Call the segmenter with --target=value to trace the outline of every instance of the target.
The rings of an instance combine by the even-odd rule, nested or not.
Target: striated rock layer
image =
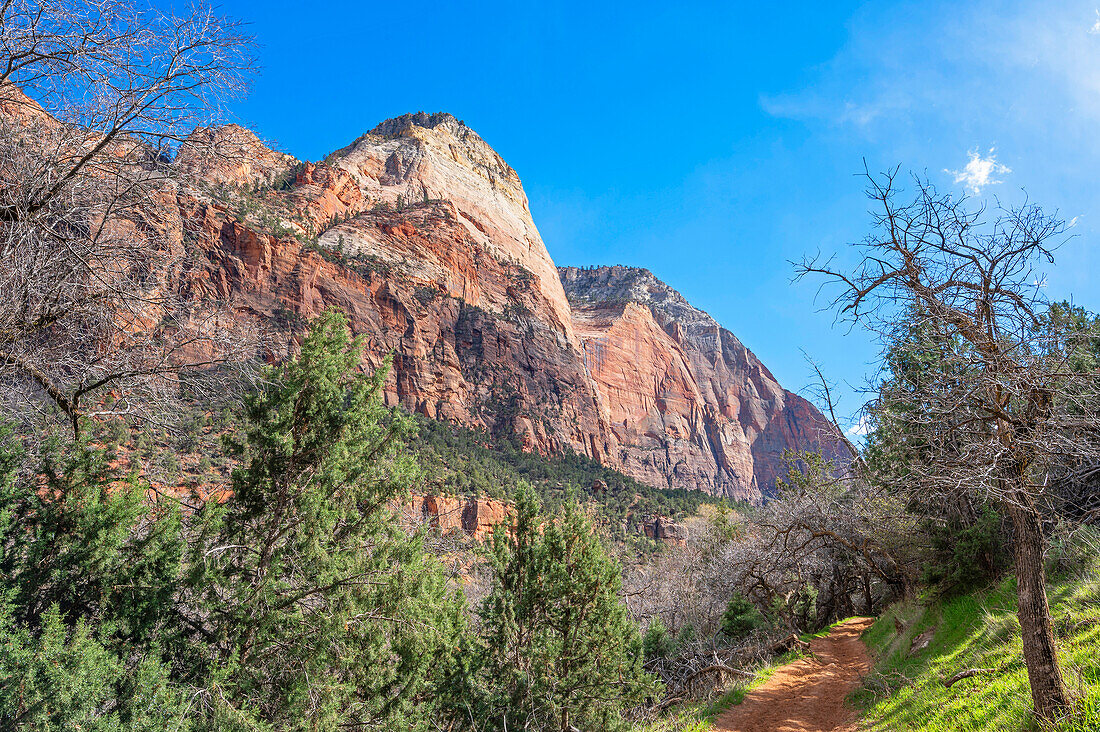
[[[575,332],[584,344],[586,368],[597,389],[602,420],[609,425],[621,470],[650,484],[677,487],[691,486],[713,493],[748,499],[759,498],[786,469],[781,456],[785,449],[813,450],[838,459],[842,454],[834,431],[808,401],[782,388],[763,363],[731,333],[645,269],[615,266],[583,269],[567,266],[559,271],[571,304]]]
[[[376,367],[392,356],[386,399],[430,417],[519,435],[525,448],[550,453],[573,449],[655,486],[694,489],[755,500],[775,482],[784,448],[835,451],[835,441],[823,436],[821,416],[805,401],[781,388],[764,366],[727,331],[643,269],[557,270],[534,224],[519,177],[477,134],[449,115],[419,113],[388,121],[319,163],[303,163],[271,151],[239,128],[196,131],[202,140],[230,143],[238,154],[227,164],[181,153],[181,167],[201,182],[179,189],[177,219],[187,257],[178,278],[181,292],[198,307],[217,301],[237,313],[236,327],[269,330],[266,357],[277,360],[290,352],[308,320],[330,305],[347,311],[354,331],[366,337],[367,365]]]

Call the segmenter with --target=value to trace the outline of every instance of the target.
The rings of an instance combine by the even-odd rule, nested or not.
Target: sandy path
[[[802,658],[777,670],[767,682],[749,693],[742,704],[733,707],[715,720],[715,732],[850,732],[855,730],[856,712],[844,706],[844,699],[859,683],[862,676],[870,671],[870,659],[858,635],[874,621],[869,618],[855,618],[836,625],[828,636],[810,641],[813,655]]]

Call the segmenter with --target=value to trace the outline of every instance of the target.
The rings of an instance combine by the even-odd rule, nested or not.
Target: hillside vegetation
[[[548,456],[523,449],[519,436],[513,433],[501,435],[417,417],[418,433],[409,443],[425,472],[424,485],[443,493],[509,499],[521,483],[530,483],[541,500],[548,508],[558,508],[570,498],[588,500],[619,537],[626,524],[652,516],[683,517],[696,513],[702,504],[725,505],[727,500],[697,491],[651,487],[591,458],[570,451]]]
[[[992,586],[924,604],[916,600],[903,601],[886,610],[863,637],[875,657],[875,668],[853,700],[862,710],[865,729],[876,732],[962,730],[1015,732],[1036,728],[1022,653],[1016,599],[1015,579],[1010,577]],[[1100,729],[1100,561],[1093,556],[1072,571],[1062,570],[1051,581],[1049,596],[1059,654],[1074,703],[1073,715],[1052,728],[1066,732]],[[944,681],[967,669],[991,669],[954,683],[949,689]],[[931,631],[931,643],[919,650],[914,649],[914,640]]]

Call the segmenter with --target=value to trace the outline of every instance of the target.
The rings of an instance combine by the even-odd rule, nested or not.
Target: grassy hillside
[[[876,660],[876,668],[852,701],[863,709],[863,729],[886,732],[960,730],[1017,732],[1037,728],[1030,712],[1030,694],[1021,651],[1018,622],[1015,615],[1015,580],[1010,578],[991,588],[936,602],[927,607],[913,600],[892,606],[863,636]],[[1084,570],[1052,579],[1050,597],[1060,659],[1075,705],[1073,717],[1055,728],[1063,732],[1081,732],[1100,729],[1100,561],[1092,559]],[[958,672],[973,668],[988,668],[994,671],[958,681],[949,689],[942,683]],[[912,641],[926,631],[935,629],[929,647],[910,653]],[[902,633],[896,633],[895,619],[902,623]]]

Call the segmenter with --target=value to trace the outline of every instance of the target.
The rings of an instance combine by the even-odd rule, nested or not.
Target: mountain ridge
[[[198,304],[206,297],[227,301],[240,316],[239,327],[268,327],[272,334],[269,359],[281,359],[291,353],[303,323],[327,307],[341,307],[365,342],[365,366],[377,367],[392,353],[392,367],[385,386],[386,401],[434,419],[519,434],[524,448],[547,454],[571,449],[654,486],[691,489],[759,501],[783,471],[782,452],[788,449],[817,449],[839,458],[839,440],[811,404],[782,388],[768,369],[731,333],[646,269],[622,267],[585,270],[557,267],[540,236],[518,175],[478,134],[447,113],[415,113],[385,121],[320,162],[308,163],[274,153],[252,138],[244,140],[257,164],[237,160],[232,170],[202,171],[203,161],[186,161],[193,176],[217,183],[213,194],[198,188],[179,194],[180,228],[194,232],[181,243],[197,264],[179,273],[182,284]],[[239,140],[243,134],[232,128],[225,135]]]

